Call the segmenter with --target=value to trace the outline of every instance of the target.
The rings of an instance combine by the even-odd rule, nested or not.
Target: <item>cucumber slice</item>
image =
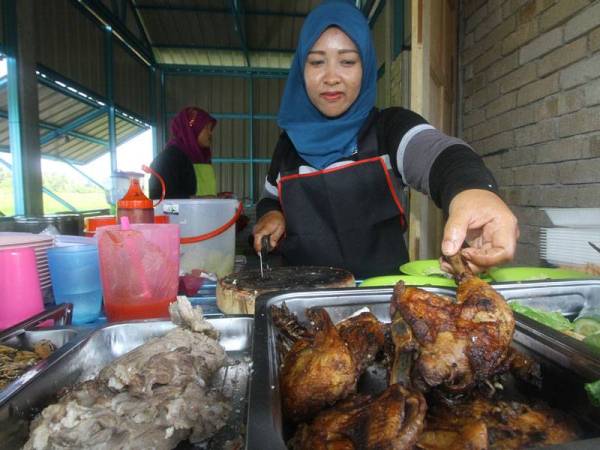
[[[593,349],[600,352],[600,333],[596,333],[585,337],[583,341],[583,342],[589,346]]]
[[[574,323],[574,331],[585,336],[589,336],[596,333],[600,333],[600,321],[590,318],[583,317],[575,320]]]

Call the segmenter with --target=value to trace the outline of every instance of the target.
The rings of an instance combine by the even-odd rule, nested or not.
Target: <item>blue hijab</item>
[[[355,6],[347,0],[326,0],[312,11],[306,18],[301,31],[298,44],[287,80],[278,116],[278,126],[285,130],[302,158],[314,167],[321,169],[342,158],[350,156],[357,148],[357,139],[359,131],[375,104],[377,72],[376,56],[367,20]],[[360,53],[363,71],[360,93],[348,110],[340,116],[332,119],[325,116],[313,105],[308,96],[304,81],[304,67],[308,53],[323,32],[330,26],[337,26],[353,40]]]

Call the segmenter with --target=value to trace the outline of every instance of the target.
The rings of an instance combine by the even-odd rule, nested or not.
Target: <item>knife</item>
[[[270,235],[264,235],[261,239],[261,249],[259,253],[261,279],[264,279],[264,271],[263,264],[268,268],[266,264],[266,258],[269,251],[271,251],[270,239]]]

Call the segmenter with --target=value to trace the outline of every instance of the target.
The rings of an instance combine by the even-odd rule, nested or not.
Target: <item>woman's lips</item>
[[[338,100],[342,97],[343,93],[338,91],[334,92],[325,92],[320,94],[320,96],[324,99],[329,102],[333,102]]]

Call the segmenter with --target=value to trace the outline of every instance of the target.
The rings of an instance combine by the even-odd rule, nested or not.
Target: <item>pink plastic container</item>
[[[0,330],[5,329],[43,311],[44,308],[37,268],[35,252],[32,248],[15,248],[11,249],[0,250]]]
[[[98,243],[100,270],[106,315],[109,321],[121,321],[152,318],[168,317],[168,305],[176,299],[178,286],[179,264],[179,227],[175,224],[131,224],[129,230],[121,229],[120,225],[101,227],[97,229],[96,235]]]

